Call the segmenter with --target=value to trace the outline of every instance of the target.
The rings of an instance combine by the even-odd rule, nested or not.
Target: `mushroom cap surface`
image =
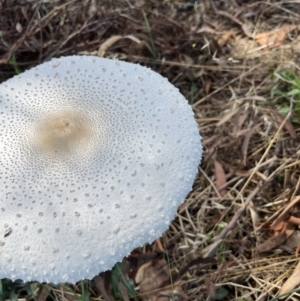
[[[202,154],[201,142],[193,111],[179,91],[163,77],[150,69],[136,64],[89,56],[70,56],[51,60],[0,84],[0,278],[21,279],[25,281],[73,282],[92,277],[101,272],[109,269],[135,248],[153,240],[161,235],[168,227],[192,186]]]

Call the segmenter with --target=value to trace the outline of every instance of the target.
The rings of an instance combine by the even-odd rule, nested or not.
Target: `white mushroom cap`
[[[202,152],[198,128],[191,108],[176,88],[160,75],[142,66],[125,62],[87,56],[71,56],[52,60],[0,84],[0,278],[31,280],[54,282],[72,282],[91,277],[110,268],[136,247],[152,241],[166,230],[176,211],[192,187]]]

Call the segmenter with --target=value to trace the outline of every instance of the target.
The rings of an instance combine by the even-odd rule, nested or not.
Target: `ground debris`
[[[298,259],[294,257],[299,244],[298,207],[300,183],[299,170],[300,165],[298,139],[300,131],[299,120],[287,119],[283,112],[291,101],[296,109],[299,100],[286,94],[286,82],[282,88],[283,94],[279,96],[273,93],[276,83],[276,73],[281,70],[292,72],[295,78],[299,78],[300,51],[299,34],[300,7],[297,1],[292,2],[271,0],[267,2],[257,0],[239,1],[140,0],[132,1],[117,0],[99,1],[94,0],[44,1],[19,0],[15,1],[0,1],[0,82],[54,57],[76,54],[98,55],[142,64],[158,72],[169,79],[186,98],[193,108],[205,146],[201,165],[192,190],[179,210],[176,217],[159,242],[147,245],[131,254],[130,268],[126,277],[132,281],[140,267],[146,264],[140,284],[144,294],[138,291],[138,300],[156,298],[169,299],[175,296],[182,300],[204,301],[215,298],[217,291],[222,292],[222,300],[270,300],[280,293],[285,292],[297,283],[293,277],[298,274]],[[50,285],[46,287],[57,300],[89,299],[94,300],[111,299],[111,285],[104,274],[76,285],[66,284],[56,287]],[[7,300],[15,291],[19,298],[30,298],[30,286],[12,283],[2,280],[2,291]],[[184,270],[193,260],[214,254],[217,261],[208,263],[209,268],[202,268],[200,264]],[[48,291],[39,287],[33,298],[49,299]],[[126,300],[128,295],[121,283],[119,296]],[[148,272],[150,279],[155,279],[158,292],[154,294],[155,289],[148,280]],[[297,117],[297,110],[293,110],[293,118]],[[282,284],[288,279],[289,287]],[[155,272],[160,276],[157,280],[154,276]],[[170,275],[175,278],[170,283]]]

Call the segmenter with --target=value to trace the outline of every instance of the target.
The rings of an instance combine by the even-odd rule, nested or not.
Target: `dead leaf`
[[[210,78],[207,78],[205,81],[204,89],[206,94],[209,94],[210,92],[211,87],[211,83],[212,83]]]
[[[294,225],[295,225],[299,226],[300,224],[300,218],[294,216],[290,216],[288,222]]]
[[[295,269],[292,274],[286,281],[281,288],[279,292],[279,295],[284,294],[294,289],[294,288],[300,284],[300,261],[299,261]]]
[[[172,283],[170,280],[170,271],[167,262],[164,260],[154,260],[141,266],[136,275],[135,280],[139,285],[140,296],[142,300],[153,301],[169,301],[171,298],[180,301],[188,300],[188,297],[183,291],[178,280],[182,275],[182,273],[172,276]],[[182,272],[185,273],[189,268],[195,264],[202,263],[210,263],[214,260],[210,258],[201,258],[201,261],[198,257],[190,263]]]
[[[127,288],[122,279],[127,279],[129,271],[131,270],[131,265],[127,259],[125,258],[119,265],[118,263],[118,268],[113,268],[117,273],[118,283],[116,283],[118,289],[122,296],[122,300],[126,301],[130,301],[129,293]],[[112,295],[112,290],[113,284],[112,286],[111,275],[115,272],[107,271],[104,273],[102,273],[98,276],[94,277],[94,281],[96,286],[101,293],[104,299],[107,301],[115,300],[115,299]]]
[[[259,216],[254,207],[254,206],[253,202],[251,202],[248,207],[248,210],[249,208],[252,224],[254,229],[256,229],[256,226],[258,222],[259,218]]]
[[[227,193],[226,189],[222,188],[221,187],[225,185],[227,181],[226,180],[226,176],[224,170],[222,166],[218,161],[214,160],[214,164],[216,180],[216,187],[221,196],[224,197],[226,194]]]
[[[236,108],[232,110],[231,110],[222,117],[221,120],[218,121],[216,125],[218,127],[225,123],[226,122],[231,119],[231,117],[235,115],[240,109],[239,107],[237,108]]]
[[[270,225],[269,229],[271,229],[276,233],[282,232],[284,228],[286,225],[286,221],[281,221],[281,222],[275,225]]]
[[[156,244],[160,252],[165,253],[165,251],[162,245],[160,238],[157,238],[156,240]]]
[[[51,299],[51,294],[52,290],[51,286],[47,284],[43,284],[41,289],[36,299],[38,300],[36,301],[43,301],[47,299],[49,296]]]
[[[99,46],[98,52],[98,56],[99,56],[103,57],[107,49],[113,45],[113,44],[122,39],[126,39],[126,38],[130,39],[140,45],[141,41],[133,35],[128,35],[124,36],[120,35],[116,35],[109,38]]]
[[[288,237],[292,235],[292,234],[295,230],[295,227],[292,225],[288,223],[286,225],[278,235],[275,235],[258,246],[254,249],[259,253],[269,251],[274,248],[281,245],[282,244],[286,241]]]
[[[130,301],[128,290],[126,286],[121,282],[119,284],[119,289],[121,294],[124,301]]]
[[[246,36],[250,38],[253,38],[252,29],[253,31],[253,25],[249,23],[243,23],[241,26],[242,29]]]
[[[110,277],[109,272],[104,272],[99,275],[94,277],[93,280],[97,289],[101,294],[105,301],[114,301],[114,298],[109,287]]]
[[[222,35],[228,33],[227,31],[220,31],[216,30],[211,27],[207,25],[203,25],[201,28],[196,31],[196,33],[207,33],[211,34]]]
[[[250,141],[251,138],[254,133],[258,131],[262,124],[263,123],[259,123],[257,124],[251,128],[247,129],[248,130],[245,134],[243,141],[242,148],[243,165],[246,166],[247,160],[248,149]],[[237,135],[237,136],[241,134],[239,133],[235,134]]]
[[[135,277],[135,281],[139,284],[140,290],[139,290],[142,298],[148,299],[154,295],[157,295],[160,290],[167,284],[169,283],[169,278],[170,274],[167,262],[164,260],[154,260],[141,266],[138,271]]]
[[[281,232],[280,234],[276,236],[272,236],[272,237],[261,244],[255,248],[255,252],[256,251],[259,253],[270,251],[272,249],[282,244],[287,238],[287,236],[285,232]]]
[[[300,196],[296,196],[286,207],[277,218],[272,224],[273,228],[276,224],[280,223],[280,222],[285,220],[287,216],[287,214],[292,207],[298,202],[300,201]]]
[[[216,260],[214,258],[210,257],[198,257],[191,260],[184,266],[183,266],[179,272],[179,273],[172,275],[173,282],[178,280],[192,267],[196,265],[200,265],[203,267],[212,264],[216,264]]]
[[[20,33],[24,30],[23,29],[22,25],[18,22],[17,22],[16,26],[16,30],[19,34]]]
[[[273,231],[275,235],[276,235],[285,230],[287,223],[288,218],[287,217],[284,221],[280,221],[280,222],[274,225],[272,224],[267,223],[262,226],[261,229],[271,231]]]
[[[241,109],[234,117],[233,120],[233,134],[231,134],[235,137],[239,137],[237,136],[241,135],[241,128],[248,117],[249,115],[249,113],[242,113]]]
[[[205,146],[210,143],[213,142],[213,143],[210,147],[208,146],[206,147],[207,151],[203,159],[204,162],[208,162],[210,161],[212,156],[216,150],[216,148],[227,140],[228,140],[228,137],[220,135],[216,135],[212,138],[214,139],[204,139],[202,145]]]
[[[290,237],[288,237],[287,241],[286,239],[285,246],[286,246],[290,249],[293,250],[299,246],[300,244],[300,232],[299,230],[295,230]]]
[[[270,109],[272,113],[273,117],[274,118],[276,122],[280,124],[284,122],[284,128],[287,130],[291,137],[292,138],[295,140],[299,139],[298,138],[296,131],[295,131],[293,126],[291,122],[288,120],[282,115],[277,111],[272,109]]]
[[[218,45],[221,47],[225,46],[230,38],[233,36],[235,36],[237,32],[235,31],[231,31],[224,33],[217,41]]]
[[[296,25],[289,25],[287,24],[282,26],[281,27],[271,31],[267,31],[256,35],[253,37],[260,45],[265,47],[268,49],[276,48],[282,45],[287,35],[287,34],[296,29],[300,27]]]
[[[136,249],[132,251],[128,259],[130,264],[128,273],[126,274],[131,275],[128,277],[134,279],[137,272],[137,271],[140,267],[146,263],[150,262],[149,261],[161,259],[162,253],[157,251],[155,252],[150,251],[146,251],[146,253],[141,253],[139,249]]]

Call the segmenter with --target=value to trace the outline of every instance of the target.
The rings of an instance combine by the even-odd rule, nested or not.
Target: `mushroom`
[[[21,279],[25,281],[72,282],[91,277],[110,268],[136,247],[152,241],[164,232],[175,215],[177,209],[191,189],[202,154],[199,132],[191,107],[175,87],[159,74],[137,64],[88,56],[70,56],[51,60],[8,80],[0,85],[0,264],[0,278]]]

